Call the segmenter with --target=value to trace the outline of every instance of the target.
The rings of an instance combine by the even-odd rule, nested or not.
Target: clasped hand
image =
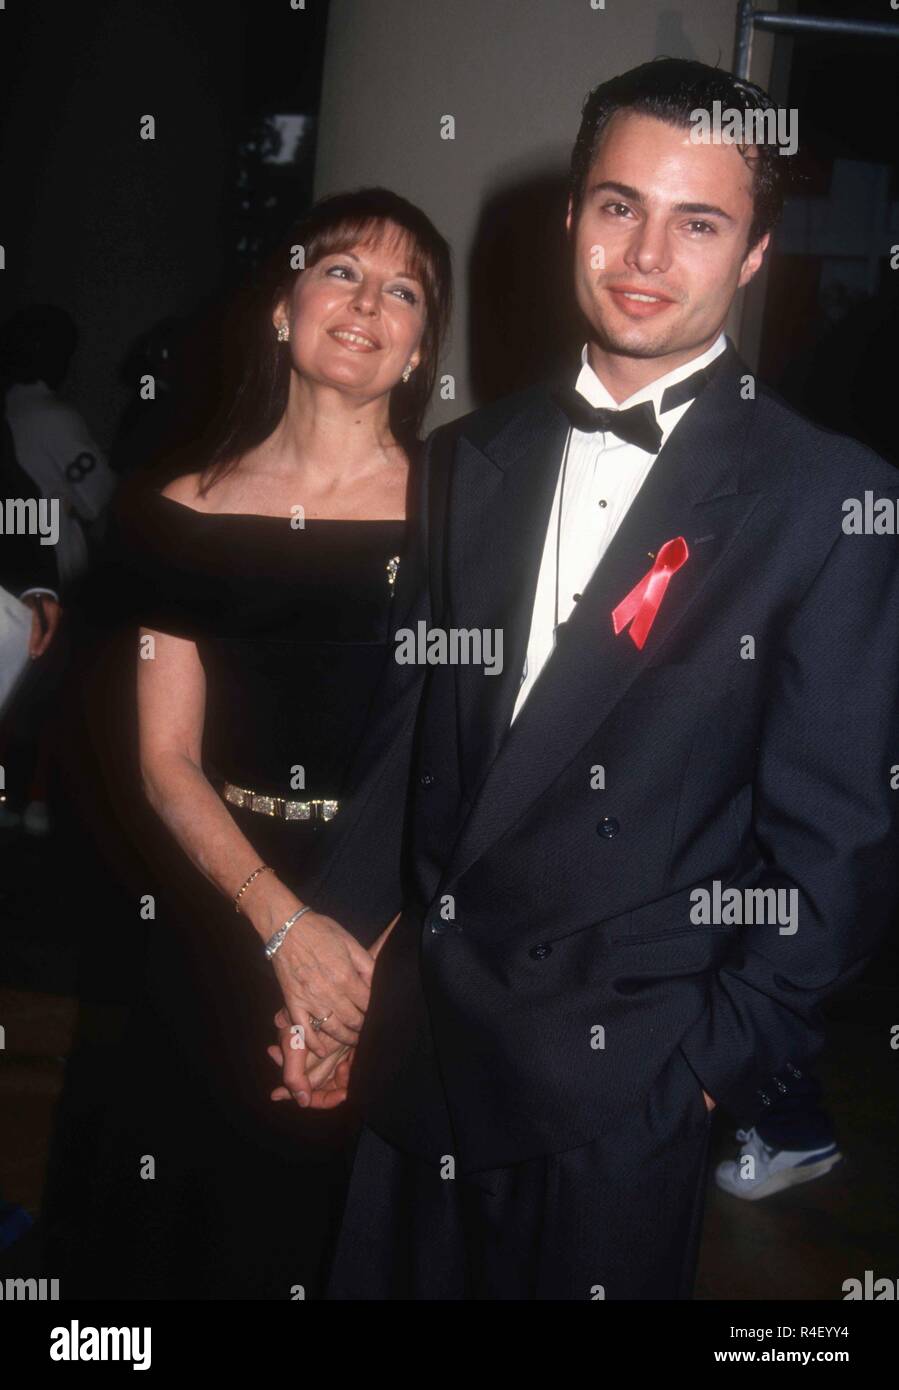
[[[275,1101],[294,1099],[304,1108],[331,1109],[345,1101],[354,1052],[368,1003],[374,962],[398,919],[398,913],[368,951],[332,919],[310,911],[297,924],[306,928],[303,932],[291,931],[273,961],[286,1003],[274,1016],[279,1042],[268,1047],[268,1054],[282,1070],[282,1083],[270,1095]]]

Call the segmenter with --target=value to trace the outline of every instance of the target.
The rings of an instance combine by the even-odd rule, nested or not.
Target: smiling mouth
[[[630,291],[616,288],[612,288],[611,292],[634,302],[641,303],[669,303],[673,302],[668,297],[639,292]]]
[[[362,334],[349,330],[330,330],[330,335],[348,346],[364,350],[376,350],[380,347],[376,341]]]
[[[634,323],[659,317],[676,304],[670,297],[625,287],[609,286],[609,293],[617,315]]]

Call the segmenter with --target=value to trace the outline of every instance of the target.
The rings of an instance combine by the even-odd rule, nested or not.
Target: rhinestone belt
[[[263,794],[225,782],[221,790],[224,799],[235,806],[291,821],[309,821],[314,820],[331,821],[339,809],[339,801],[332,799],[315,799],[307,801],[292,800],[277,796]]]

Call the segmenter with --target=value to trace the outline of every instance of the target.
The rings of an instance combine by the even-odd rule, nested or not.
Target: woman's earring
[[[277,331],[277,341],[282,342],[289,340],[289,328],[286,322],[282,321],[279,325]]]
[[[407,383],[411,375],[413,370],[411,366],[407,364],[402,374],[401,378],[404,383]]]

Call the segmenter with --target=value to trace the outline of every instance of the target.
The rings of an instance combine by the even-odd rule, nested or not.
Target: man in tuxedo
[[[572,160],[569,228],[575,289],[589,331],[580,358],[559,377],[439,428],[430,438],[424,494],[428,581],[424,605],[400,604],[400,627],[503,632],[502,674],[471,664],[393,665],[385,680],[380,724],[361,755],[361,792],[342,811],[328,861],[306,891],[311,904],[371,941],[397,910],[402,912],[378,958],[349,1088],[364,1118],[328,1296],[337,1299],[677,1299],[691,1296],[706,1183],[710,1109],[718,1102],[748,1125],[792,1087],[823,1043],[819,1005],[864,968],[894,907],[897,878],[891,763],[896,758],[899,582],[894,536],[844,531],[846,499],[899,498],[894,470],[860,444],[810,425],[756,380],[723,331],[734,294],[758,272],[781,206],[784,156],[773,146],[690,139],[693,112],[771,108],[762,90],[698,63],[660,59],[603,84],[588,96]],[[285,1049],[290,1090],[303,1064]]]

